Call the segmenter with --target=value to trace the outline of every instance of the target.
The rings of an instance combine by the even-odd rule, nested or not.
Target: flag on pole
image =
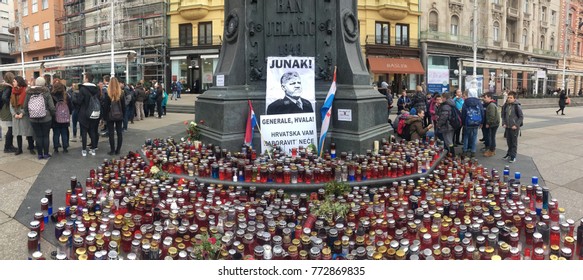
[[[321,132],[319,141],[318,152],[321,158],[324,149],[323,149],[325,141],[331,118],[332,110],[332,106],[336,90],[336,66],[334,72],[333,81],[321,110],[322,119]]]
[[[249,111],[248,116],[246,127],[245,140],[244,139],[245,144],[251,147],[252,147],[252,144],[254,129],[257,124],[257,120],[250,100],[248,100],[249,107]]]

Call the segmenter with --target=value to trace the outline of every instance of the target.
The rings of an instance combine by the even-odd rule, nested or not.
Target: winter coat
[[[495,100],[492,100],[488,105],[487,103],[486,111],[485,116],[486,114],[485,120],[485,124],[489,125],[491,127],[498,127],[500,124],[500,115],[498,111],[498,107]]]
[[[461,112],[461,119],[464,127],[465,125],[466,127],[466,122],[467,112],[469,107],[477,107],[479,111],[480,109],[480,113],[482,116],[482,120],[484,120],[484,109],[481,100],[475,97],[468,97],[464,102]]]
[[[566,91],[562,91],[559,97],[559,105],[560,107],[564,107],[566,106],[566,102],[567,96],[565,92]]]
[[[167,105],[168,97],[168,93],[167,95],[166,91],[164,91],[163,94],[162,106],[164,107]]]
[[[414,115],[416,116],[410,116],[405,122],[406,125],[409,126],[410,138],[412,140],[422,139],[426,134],[429,129],[425,127],[423,127],[423,119],[418,116]]]
[[[137,86],[135,90],[136,94],[136,102],[145,102],[148,98],[148,96],[145,91],[143,87],[141,86]]]
[[[29,118],[24,113],[24,105],[19,105],[15,108],[11,103],[10,110],[12,116],[13,128],[13,135],[20,136],[34,136],[32,126]],[[20,94],[26,95],[26,88],[20,88]],[[13,116],[20,115],[22,112],[22,118],[18,119]]]
[[[91,83],[85,83],[79,86],[79,92],[77,96],[73,98],[73,103],[79,108],[78,119],[79,123],[85,127],[89,127],[90,115],[88,111],[91,96],[96,95],[99,99],[100,90],[95,84]]]
[[[439,132],[444,133],[442,132],[455,131],[449,122],[449,117],[451,113],[452,112],[450,111],[455,109],[455,105],[453,101],[454,100],[448,99],[440,104],[437,109],[436,118],[437,116],[436,123],[436,128]]]
[[[156,102],[162,102],[164,97],[164,93],[163,95],[164,90],[160,87],[156,89],[155,88],[156,96]]]
[[[24,115],[30,119],[31,123],[44,123],[51,122],[56,112],[56,108],[48,88],[44,86],[34,86],[28,88],[26,92],[27,93],[24,105]],[[39,95],[40,93],[44,97],[46,114],[44,118],[30,118],[29,110],[28,106],[30,98],[34,95]]]
[[[0,109],[0,120],[8,122],[12,121],[12,119],[10,111],[10,99],[13,87],[10,85],[6,83],[0,85],[2,89],[0,98],[2,99],[2,106]]]
[[[506,103],[503,108],[502,111],[502,124],[507,128],[512,128],[512,126],[517,126],[515,127],[520,128],[522,126],[523,122],[523,114],[520,103],[516,100],[515,99],[514,103]]]
[[[105,121],[110,121],[109,119],[109,115],[111,107],[112,101],[108,94],[106,95],[102,103],[103,104],[102,111],[102,119]],[[120,96],[121,108],[123,113],[125,114],[126,105],[125,104],[125,98],[124,94],[121,94]]]
[[[58,102],[63,100],[64,99],[62,93],[55,93],[57,94],[52,94],[52,98],[56,108]],[[56,120],[56,116],[53,120],[52,124],[52,128],[59,128],[68,127],[70,123],[58,123]],[[66,103],[69,110],[69,113],[71,116],[73,107],[71,99],[73,99],[69,96],[67,96],[67,98]]]
[[[427,99],[425,93],[421,91],[417,91],[411,95],[410,98],[410,103],[411,101],[409,108],[415,108],[418,112],[426,109],[426,103]]]

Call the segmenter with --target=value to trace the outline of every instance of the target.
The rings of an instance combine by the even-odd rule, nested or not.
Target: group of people
[[[422,139],[435,136],[443,141],[446,149],[451,155],[455,156],[455,147],[462,146],[462,156],[475,157],[477,151],[478,131],[481,130],[483,137],[479,140],[484,143],[483,156],[490,157],[496,155],[496,132],[501,125],[504,129],[504,135],[506,139],[508,148],[504,159],[512,163],[516,161],[518,142],[518,138],[523,121],[523,113],[520,104],[517,99],[518,95],[514,90],[507,93],[500,111],[493,93],[487,92],[480,97],[476,89],[471,89],[464,92],[460,89],[456,90],[454,97],[447,92],[443,93],[428,93],[419,85],[414,92],[409,96],[406,90],[402,91],[400,96],[397,100],[397,116],[392,123],[393,127],[401,137],[412,140]],[[390,90],[381,84],[380,91],[387,96],[389,114],[392,107],[392,96]]]
[[[168,96],[164,90],[163,84],[155,81],[137,83],[137,85],[127,84],[114,77],[104,76],[102,81],[95,85],[92,73],[86,73],[82,84],[73,84],[68,89],[59,77],[54,76],[51,84],[50,77],[39,77],[28,84],[24,78],[9,72],[4,75],[4,81],[0,86],[0,118],[7,129],[5,136],[4,153],[14,153],[18,155],[23,153],[23,137],[27,140],[27,150],[32,154],[36,154],[40,160],[52,157],[49,151],[50,142],[49,137],[52,128],[53,154],[61,152],[68,153],[69,141],[77,142],[78,124],[83,156],[96,155],[101,128],[109,139],[109,155],[119,155],[123,144],[123,132],[127,131],[128,123],[141,120],[158,112],[158,119],[166,113],[165,107]],[[69,127],[72,126],[73,135],[70,140]],[[13,140],[16,135],[16,148]]]

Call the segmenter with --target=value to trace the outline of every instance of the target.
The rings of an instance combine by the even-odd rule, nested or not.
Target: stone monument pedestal
[[[332,119],[324,147],[328,149],[330,143],[335,142],[338,151],[351,151],[362,153],[373,147],[373,141],[386,137],[393,130],[387,122],[387,100],[372,88],[368,71],[361,53],[357,15],[356,0],[278,0],[271,2],[248,0],[225,0],[225,22],[224,41],[214,79],[214,86],[199,97],[195,105],[196,120],[200,126],[202,141],[214,144],[233,151],[239,150],[243,144],[249,107],[246,100],[251,100],[257,118],[265,113],[266,79],[266,57],[271,56],[313,56],[316,62],[315,80],[317,126],[319,131],[321,124],[320,110],[332,83],[333,67],[337,65],[337,89],[333,105]],[[253,147],[260,151],[261,141],[260,130],[256,128],[253,138]]]

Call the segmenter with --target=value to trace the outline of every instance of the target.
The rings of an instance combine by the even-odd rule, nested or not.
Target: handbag
[[[570,105],[571,101],[569,97],[567,97],[565,101],[566,106],[567,105]]]

